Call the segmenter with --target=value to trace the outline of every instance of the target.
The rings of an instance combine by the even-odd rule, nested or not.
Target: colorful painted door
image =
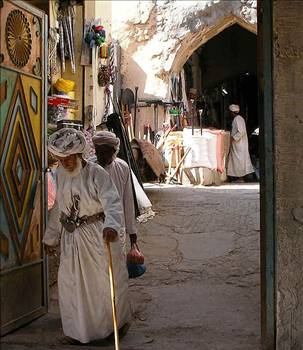
[[[47,292],[45,279],[46,271],[41,242],[46,217],[44,173],[45,165],[45,142],[46,132],[45,113],[46,71],[45,60],[46,56],[45,41],[47,18],[42,12],[21,1],[4,1],[0,1],[1,21],[0,86],[1,91],[0,100],[0,190],[0,284],[1,306],[1,331],[2,335],[20,326],[46,312]]]

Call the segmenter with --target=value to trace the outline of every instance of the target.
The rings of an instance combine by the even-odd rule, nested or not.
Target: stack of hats
[[[75,98],[75,90],[74,92],[75,87],[75,83],[74,81],[61,78],[59,78],[54,85],[59,94],[63,96],[74,100]],[[72,109],[68,109],[65,113],[64,119],[67,119],[72,120],[76,119],[76,110]]]

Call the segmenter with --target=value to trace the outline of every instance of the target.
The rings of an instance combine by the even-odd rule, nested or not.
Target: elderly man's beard
[[[76,162],[76,166],[74,170],[72,171],[67,170],[67,169],[62,166],[62,169],[65,174],[66,175],[72,177],[74,177],[80,174],[80,172],[83,167],[82,163],[82,159],[78,157],[77,156]]]

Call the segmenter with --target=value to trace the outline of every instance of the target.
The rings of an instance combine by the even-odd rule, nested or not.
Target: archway
[[[179,47],[176,52],[175,57],[173,61],[171,66],[170,73],[179,73],[187,60],[198,48],[206,43],[211,39],[219,34],[226,29],[236,24],[237,24],[248,31],[252,33],[257,34],[257,24],[253,25],[234,15],[230,15],[225,18],[214,25],[205,29],[202,28],[198,31],[194,33],[189,33],[181,42]]]

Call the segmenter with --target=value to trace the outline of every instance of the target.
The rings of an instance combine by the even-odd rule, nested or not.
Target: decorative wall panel
[[[46,127],[44,106],[46,101],[45,90],[46,67],[44,47],[46,43],[47,33],[45,33],[45,15],[37,9],[30,6],[28,2],[3,0],[0,4],[1,31],[0,64],[0,219],[0,292],[1,296],[0,319],[2,335],[16,328],[46,312],[45,273],[45,265],[41,243],[46,213],[44,163]]]
[[[1,50],[0,54],[3,55],[3,65],[16,69],[19,69],[26,73],[34,74],[39,73],[38,76],[42,77],[42,69],[37,70],[37,60],[39,61],[41,66],[42,58],[41,31],[41,19],[28,11],[21,8],[17,8],[14,4],[6,1],[1,11]]]
[[[18,76],[16,82],[6,120],[0,145],[0,151],[2,155],[0,172],[1,178],[1,188],[4,201],[4,205],[8,220],[10,224],[11,232],[15,245],[18,257],[22,260],[24,243],[27,239],[29,227],[31,221],[32,211],[34,204],[35,192],[39,178],[40,162],[35,139],[22,83],[20,76]]]

